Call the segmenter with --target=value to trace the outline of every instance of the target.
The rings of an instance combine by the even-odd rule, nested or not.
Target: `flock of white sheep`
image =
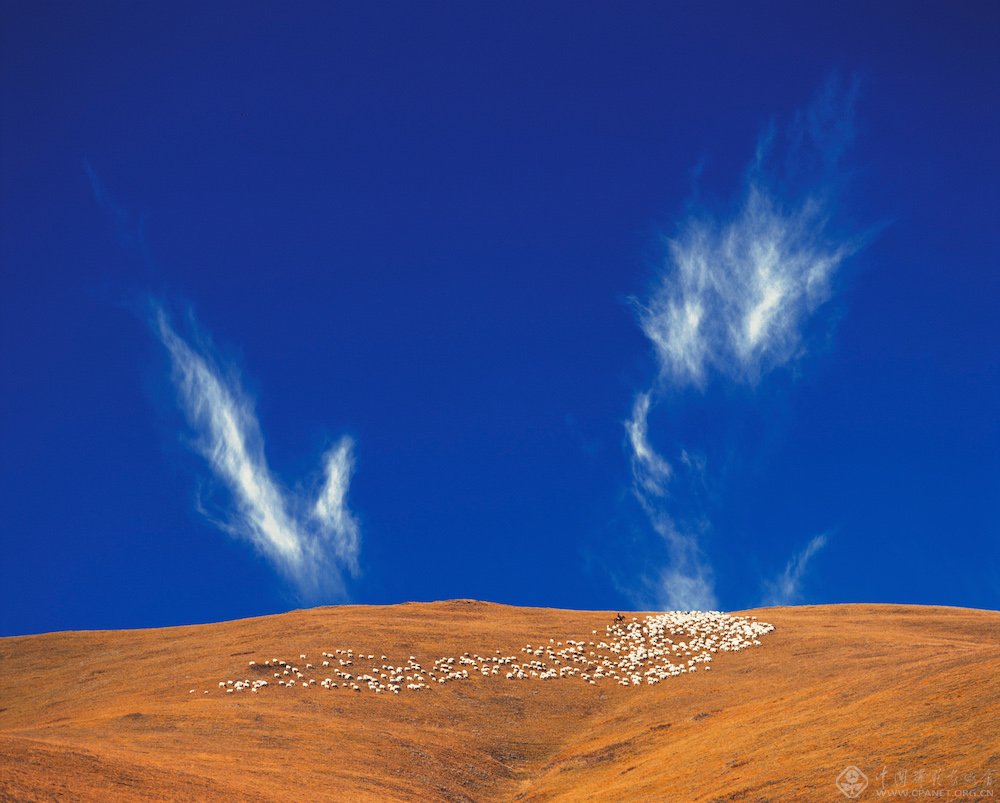
[[[442,684],[478,676],[516,680],[576,678],[593,686],[604,680],[624,686],[654,685],[667,678],[709,669],[714,653],[736,652],[762,644],[758,638],[774,630],[773,625],[757,621],[756,617],[739,617],[715,611],[666,612],[627,622],[620,614],[600,638],[594,629],[590,639],[557,641],[521,647],[522,656],[482,655],[467,652],[459,657],[440,657],[426,671],[413,655],[400,665],[389,663],[387,656],[345,649],[322,653],[318,666],[307,661],[307,654],[300,654],[298,662],[276,658],[248,662],[249,677],[219,681],[218,688],[228,694],[247,692],[255,694],[265,688],[304,689],[316,688],[396,694],[426,690]]]

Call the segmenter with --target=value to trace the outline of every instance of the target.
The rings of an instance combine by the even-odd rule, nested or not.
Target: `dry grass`
[[[589,639],[611,621],[615,613],[513,608],[468,600],[427,604],[331,607],[213,625],[137,631],[78,632],[0,639],[0,797],[20,800],[77,799],[304,799],[513,800],[841,800],[833,779],[849,763],[868,772],[874,793],[880,769],[897,770],[940,772],[939,785],[964,786],[965,773],[974,773],[978,786],[989,771],[1000,788],[1000,613],[965,609],[874,605],[819,606],[751,611],[778,628],[755,649],[716,656],[712,670],[670,679],[654,687],[624,688],[607,681],[595,687],[578,680],[522,681],[478,677],[400,696],[342,691],[265,689],[261,694],[221,694],[217,681],[245,676],[248,660],[307,655],[318,666],[321,652],[349,646],[402,664],[411,653],[427,668],[436,657],[466,652],[514,654],[525,644],[565,638]]]

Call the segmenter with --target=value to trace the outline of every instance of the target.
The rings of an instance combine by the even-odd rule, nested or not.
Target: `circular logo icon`
[[[836,780],[836,787],[848,798],[853,799],[859,797],[868,785],[868,780],[866,775],[858,768],[852,765],[845,768],[838,776]]]

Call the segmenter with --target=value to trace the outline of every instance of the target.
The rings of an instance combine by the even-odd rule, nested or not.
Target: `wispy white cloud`
[[[718,605],[709,568],[703,560],[687,564],[677,561],[676,555],[669,566],[663,569],[658,581],[657,610],[692,610],[703,611],[716,610]]]
[[[354,467],[352,440],[345,437],[325,455],[325,480],[313,509],[313,516],[325,532],[330,533],[335,556],[355,574],[358,570],[357,560],[360,549],[360,536],[358,522],[347,507],[346,497]]]
[[[733,380],[755,383],[766,373],[800,353],[802,321],[829,296],[831,275],[856,246],[849,242],[832,243],[825,235],[826,212],[818,201],[807,200],[793,210],[784,209],[759,180],[752,181],[741,206],[733,220],[691,219],[669,244],[670,260],[648,302],[640,306],[640,325],[656,350],[662,380],[675,387],[689,384],[702,388],[712,371]]]
[[[678,234],[669,240],[669,257],[647,302],[639,304],[641,328],[654,345],[662,380],[673,386],[703,386],[713,373],[733,380],[755,383],[765,374],[801,353],[803,322],[830,296],[830,280],[842,262],[860,247],[861,241],[828,232],[832,196],[843,175],[839,164],[854,135],[854,106],[858,83],[843,87],[832,77],[807,107],[797,112],[786,130],[783,149],[773,123],[759,139],[754,157],[747,168],[742,196],[731,215],[692,214],[678,226]]]
[[[667,548],[668,561],[651,583],[656,607],[663,610],[715,610],[718,606],[711,567],[702,553],[697,533],[678,527],[677,523],[661,509],[646,508],[654,529],[663,539]]]
[[[653,448],[647,439],[650,393],[639,393],[636,398],[631,417],[625,424],[632,456],[633,492],[646,514],[654,530],[663,540],[666,547],[669,563],[655,578],[646,580],[647,591],[652,593],[654,606],[663,609],[686,610],[701,610],[714,609],[717,603],[712,584],[711,572],[700,550],[697,535],[681,529],[668,512],[666,503],[667,485],[673,473],[671,466]]]
[[[196,446],[216,476],[229,490],[234,504],[230,516],[222,523],[226,530],[249,541],[306,595],[345,595],[344,570],[356,575],[360,548],[359,527],[346,502],[354,461],[352,440],[345,437],[324,456],[324,479],[313,503],[280,487],[272,476],[265,459],[264,442],[252,403],[241,389],[237,374],[221,370],[207,345],[192,345],[175,331],[163,307],[154,304],[151,320],[152,328],[169,353],[180,403],[196,435]]]
[[[806,547],[788,562],[782,574],[772,580],[765,583],[766,594],[762,604],[766,605],[786,605],[801,601],[802,597],[801,585],[808,563],[816,553],[827,544],[827,534],[821,534],[812,538]]]
[[[861,246],[858,240],[835,236],[830,230],[830,203],[842,156],[853,135],[853,109],[856,85],[844,90],[831,80],[808,108],[796,114],[786,132],[785,148],[778,148],[778,132],[773,125],[765,132],[748,167],[741,196],[728,216],[693,212],[677,226],[677,234],[668,241],[668,257],[647,298],[636,302],[639,324],[653,346],[658,374],[650,389],[636,395],[626,429],[633,473],[633,488],[653,526],[667,544],[669,561],[662,578],[666,599],[684,602],[688,608],[694,600],[714,601],[710,567],[701,554],[699,536],[691,528],[679,529],[670,513],[669,484],[672,466],[652,447],[647,417],[658,396],[676,399],[684,389],[701,391],[714,379],[754,386],[769,372],[794,360],[805,351],[803,332],[811,315],[830,297],[832,278],[845,260]],[[704,460],[695,468],[681,451],[681,464],[704,473]]]
[[[664,496],[666,483],[672,472],[670,465],[653,449],[648,440],[648,418],[651,400],[649,392],[643,392],[636,396],[631,417],[625,424],[632,455],[632,465],[633,477],[637,487],[647,494],[655,496]]]

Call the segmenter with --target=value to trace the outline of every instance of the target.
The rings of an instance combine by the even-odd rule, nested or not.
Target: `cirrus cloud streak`
[[[692,212],[677,225],[676,235],[668,240],[667,259],[646,299],[636,302],[639,325],[653,347],[658,373],[650,388],[637,393],[625,427],[633,477],[633,489],[651,525],[666,546],[667,562],[656,585],[656,598],[671,607],[688,609],[716,604],[711,568],[703,552],[704,517],[697,517],[699,527],[680,526],[669,491],[674,467],[651,445],[649,411],[658,400],[678,401],[685,390],[697,397],[713,380],[755,387],[770,372],[795,360],[806,351],[805,325],[832,293],[832,279],[845,260],[861,247],[862,240],[831,234],[832,197],[842,179],[840,162],[853,136],[853,110],[857,84],[844,89],[831,79],[809,107],[795,115],[787,130],[786,147],[780,154],[773,125],[762,137],[746,172],[742,192],[728,215]],[[775,594],[790,599],[797,595],[805,565],[825,541],[820,536],[790,565]],[[768,168],[780,162],[782,170]]]
[[[154,303],[150,325],[170,356],[173,380],[181,407],[195,433],[195,446],[217,478],[228,489],[233,503],[226,517],[212,520],[228,532],[250,543],[307,596],[346,596],[344,573],[357,574],[360,539],[359,524],[347,505],[346,497],[354,468],[353,441],[345,436],[324,455],[323,478],[312,502],[303,494],[295,494],[279,486],[269,470],[264,451],[264,441],[255,412],[234,371],[227,373],[220,368],[207,345],[193,345],[178,334],[162,306]]]

